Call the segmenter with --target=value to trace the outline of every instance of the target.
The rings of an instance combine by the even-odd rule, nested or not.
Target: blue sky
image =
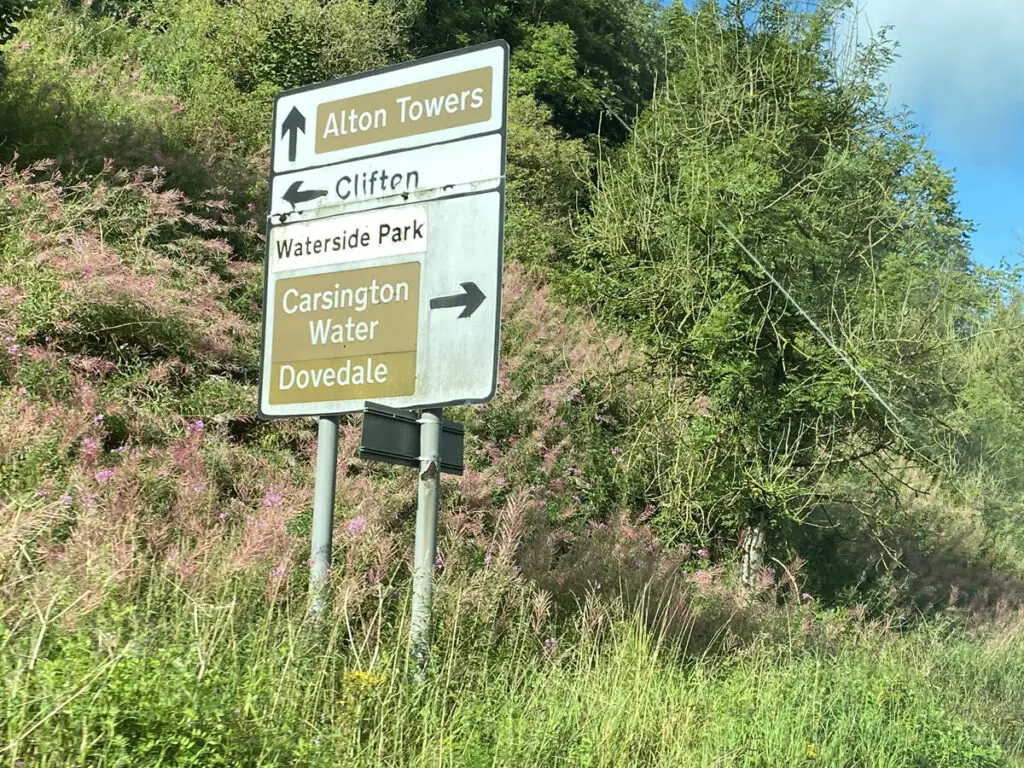
[[[1004,259],[1010,266],[1024,266],[1024,135],[1024,0],[858,0],[858,25],[851,25],[862,41],[883,26],[890,26],[889,39],[899,42],[898,58],[886,74],[893,110],[905,105],[913,111],[915,120],[941,165],[954,172],[960,214],[974,223],[976,230],[971,239],[973,258],[983,265],[998,266]],[[684,0],[691,8],[695,0]],[[816,0],[805,0],[812,8]]]
[[[892,106],[908,105],[942,166],[954,169],[961,213],[976,224],[972,245],[974,259],[984,265],[998,265],[1003,258],[1011,265],[1024,264],[1020,251],[1024,249],[1024,0],[860,0],[860,33],[891,24],[890,38],[899,42],[899,58],[887,74]]]

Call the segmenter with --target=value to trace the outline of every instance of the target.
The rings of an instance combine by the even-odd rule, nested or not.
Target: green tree
[[[662,525],[693,535],[745,533],[747,578],[752,578],[764,553],[763,535],[775,524],[802,520],[825,505],[844,504],[873,521],[907,482],[894,467],[901,462],[934,469],[935,415],[949,411],[958,383],[950,368],[959,360],[962,337],[985,306],[986,297],[969,271],[968,224],[955,211],[952,180],[923,146],[907,116],[887,114],[878,77],[893,55],[883,33],[839,69],[833,43],[848,3],[821,3],[809,13],[780,0],[747,0],[723,4],[704,2],[691,11],[677,2],[661,19],[669,77],[619,153],[603,165],[568,281],[571,291],[636,336],[670,375],[682,377],[704,404],[681,435],[684,459],[668,477],[658,478]]]
[[[619,119],[628,122],[650,97],[658,55],[655,30],[656,4],[648,0],[562,0],[558,2],[522,2],[518,0],[419,0],[418,17],[412,29],[411,42],[413,49],[425,53],[441,52],[498,38],[506,39],[513,51],[513,64],[528,76],[537,96],[552,108],[556,125],[579,138],[599,130],[611,138],[624,138],[625,130]],[[613,112],[618,118],[606,115],[602,126],[602,113]]]

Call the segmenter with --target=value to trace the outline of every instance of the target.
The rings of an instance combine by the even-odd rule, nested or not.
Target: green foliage
[[[15,28],[17,24],[31,8],[34,3],[29,0],[5,0],[0,5],[0,44],[6,42],[14,33]],[[0,72],[2,72],[2,66],[0,66]]]
[[[553,110],[556,125],[577,137],[595,133],[600,125],[605,136],[621,140],[625,130],[618,120],[629,121],[650,96],[658,52],[654,22],[656,5],[645,0],[570,0],[536,6],[513,2],[491,2],[487,0],[419,0],[413,7],[419,10],[412,28],[411,45],[415,51],[438,52],[498,38],[506,39],[513,50],[513,65],[523,73],[523,79]]]
[[[670,55],[669,79],[626,146],[602,168],[573,267],[565,272],[565,287],[643,342],[652,357],[706,401],[705,413],[679,435],[681,460],[670,475],[657,479],[666,509],[664,524],[689,530],[710,519],[731,538],[746,526],[787,519],[801,521],[827,501],[848,505],[868,516],[890,507],[901,483],[886,472],[898,456],[934,473],[939,441],[935,414],[950,410],[960,383],[951,374],[961,354],[964,333],[986,308],[986,294],[967,268],[967,225],[956,214],[950,178],[921,147],[906,120],[886,114],[877,89],[878,72],[891,55],[885,40],[876,41],[840,76],[834,72],[829,44],[844,6],[826,4],[808,14],[768,0],[735,15],[709,1],[690,11],[677,4],[665,14],[662,29]],[[850,470],[863,471],[866,481],[848,484]]]
[[[157,579],[129,604],[108,597],[76,630],[60,630],[52,613],[1,633],[0,719],[11,760],[46,766],[85,758],[98,768],[116,765],[230,766],[427,765],[486,765],[702,766],[723,759],[754,766],[815,764],[981,768],[1004,767],[1020,747],[1011,723],[1022,715],[1017,687],[1024,678],[1018,639],[950,634],[940,638],[923,633],[898,639],[858,636],[855,624],[827,615],[793,617],[793,632],[806,635],[802,649],[752,648],[745,658],[698,660],[682,669],[674,660],[679,649],[614,611],[601,615],[601,638],[589,635],[585,621],[537,632],[528,595],[512,594],[506,611],[459,613],[484,585],[441,588],[432,677],[426,686],[412,682],[404,660],[406,595],[382,602],[371,614],[317,628],[303,622],[301,604],[261,608],[262,597],[240,583],[217,595],[186,595]],[[963,695],[946,701],[945,692],[955,688]],[[843,639],[813,640],[818,633]]]
[[[390,63],[402,55],[404,14],[395,4],[345,0],[323,4],[315,2],[261,2],[221,4],[214,0],[154,1],[72,9],[54,1],[44,5],[21,26],[18,39],[8,46],[9,73],[0,100],[0,124],[23,158],[57,157],[96,169],[104,157],[116,158],[121,166],[134,167],[154,161],[168,171],[168,182],[194,196],[218,183],[239,197],[261,199],[266,183],[258,154],[268,148],[271,98],[279,89],[358,72]],[[69,68],[88,76],[70,79],[64,76]]]
[[[572,245],[572,226],[577,213],[586,205],[587,182],[591,161],[581,141],[567,138],[550,124],[550,110],[537,102],[513,71],[509,107],[509,129],[507,143],[507,174],[506,257],[542,267],[566,259]]]

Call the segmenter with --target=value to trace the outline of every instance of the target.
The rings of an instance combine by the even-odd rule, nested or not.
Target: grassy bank
[[[443,582],[429,680],[413,683],[407,659],[407,592],[382,586],[368,599],[353,602],[345,585],[335,585],[334,612],[321,627],[305,620],[301,590],[267,593],[241,581],[212,593],[190,592],[161,573],[150,573],[131,600],[117,600],[112,592],[88,617],[71,624],[75,589],[8,608],[2,642],[3,765],[44,766],[667,766],[994,766],[1019,765],[1024,753],[1024,643],[1019,616],[970,632],[952,618],[902,636],[852,615],[818,612],[800,603],[774,608],[763,630],[721,654],[722,646],[688,647],[687,626],[659,619],[646,625],[619,600],[590,597],[575,616],[552,617],[543,598],[497,566]]]
[[[857,169],[879,168],[902,185],[916,166],[908,144],[866,158],[833,145],[824,156],[836,184],[811,183],[817,148],[803,166],[763,137],[794,115],[726,128],[704,101],[720,99],[726,116],[761,115],[732,100],[752,83],[809,71],[799,50],[767,78],[745,57],[750,40],[710,2],[693,18],[681,4],[660,19],[633,0],[546,4],[545,20],[525,19],[522,3],[392,3],[361,0],[123,0],[77,4],[42,0],[0,20],[0,266],[0,768],[388,766],[700,766],[971,767],[1024,765],[1024,615],[1020,611],[1023,453],[1019,293],[938,258],[962,232],[941,172],[880,194]],[[442,479],[435,637],[426,681],[413,681],[408,662],[409,575],[416,491],[414,472],[360,461],[358,418],[342,422],[330,611],[320,625],[304,615],[316,428],[312,418],[262,422],[256,412],[271,95],[283,88],[360,71],[504,33],[512,44],[501,356],[496,397],[485,405],[447,410],[466,427],[466,473]],[[724,204],[728,220],[753,222],[744,237],[801,296],[813,296],[868,228],[857,213],[875,205],[879,220],[919,222],[918,235],[892,238],[884,254],[889,283],[867,281],[848,318],[829,308],[851,356],[890,350],[863,368],[917,427],[896,436],[887,417],[730,244],[696,223]],[[714,54],[732,81],[675,60],[673,87],[690,98],[645,106],[607,137],[598,105],[628,104],[646,80],[631,62],[656,60],[641,45],[657,32],[673,56]],[[752,503],[774,505],[769,552],[752,585],[739,586],[735,570]],[[791,126],[846,113],[826,91]],[[795,81],[763,104],[806,106],[815,89]],[[843,132],[824,121],[804,147],[824,147]],[[611,42],[593,19],[634,20]],[[603,309],[583,303],[595,287],[620,303]],[[931,300],[960,312],[935,326]],[[807,209],[771,213],[799,193]],[[907,305],[908,278],[927,302]],[[727,28],[737,57],[719,45]],[[904,209],[917,198],[939,206]]]

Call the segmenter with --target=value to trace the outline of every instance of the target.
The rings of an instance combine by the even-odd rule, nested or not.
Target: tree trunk
[[[759,517],[756,521],[752,520],[744,534],[742,546],[741,578],[747,586],[754,586],[760,572],[764,565],[766,552],[766,527],[764,511],[762,510]]]

